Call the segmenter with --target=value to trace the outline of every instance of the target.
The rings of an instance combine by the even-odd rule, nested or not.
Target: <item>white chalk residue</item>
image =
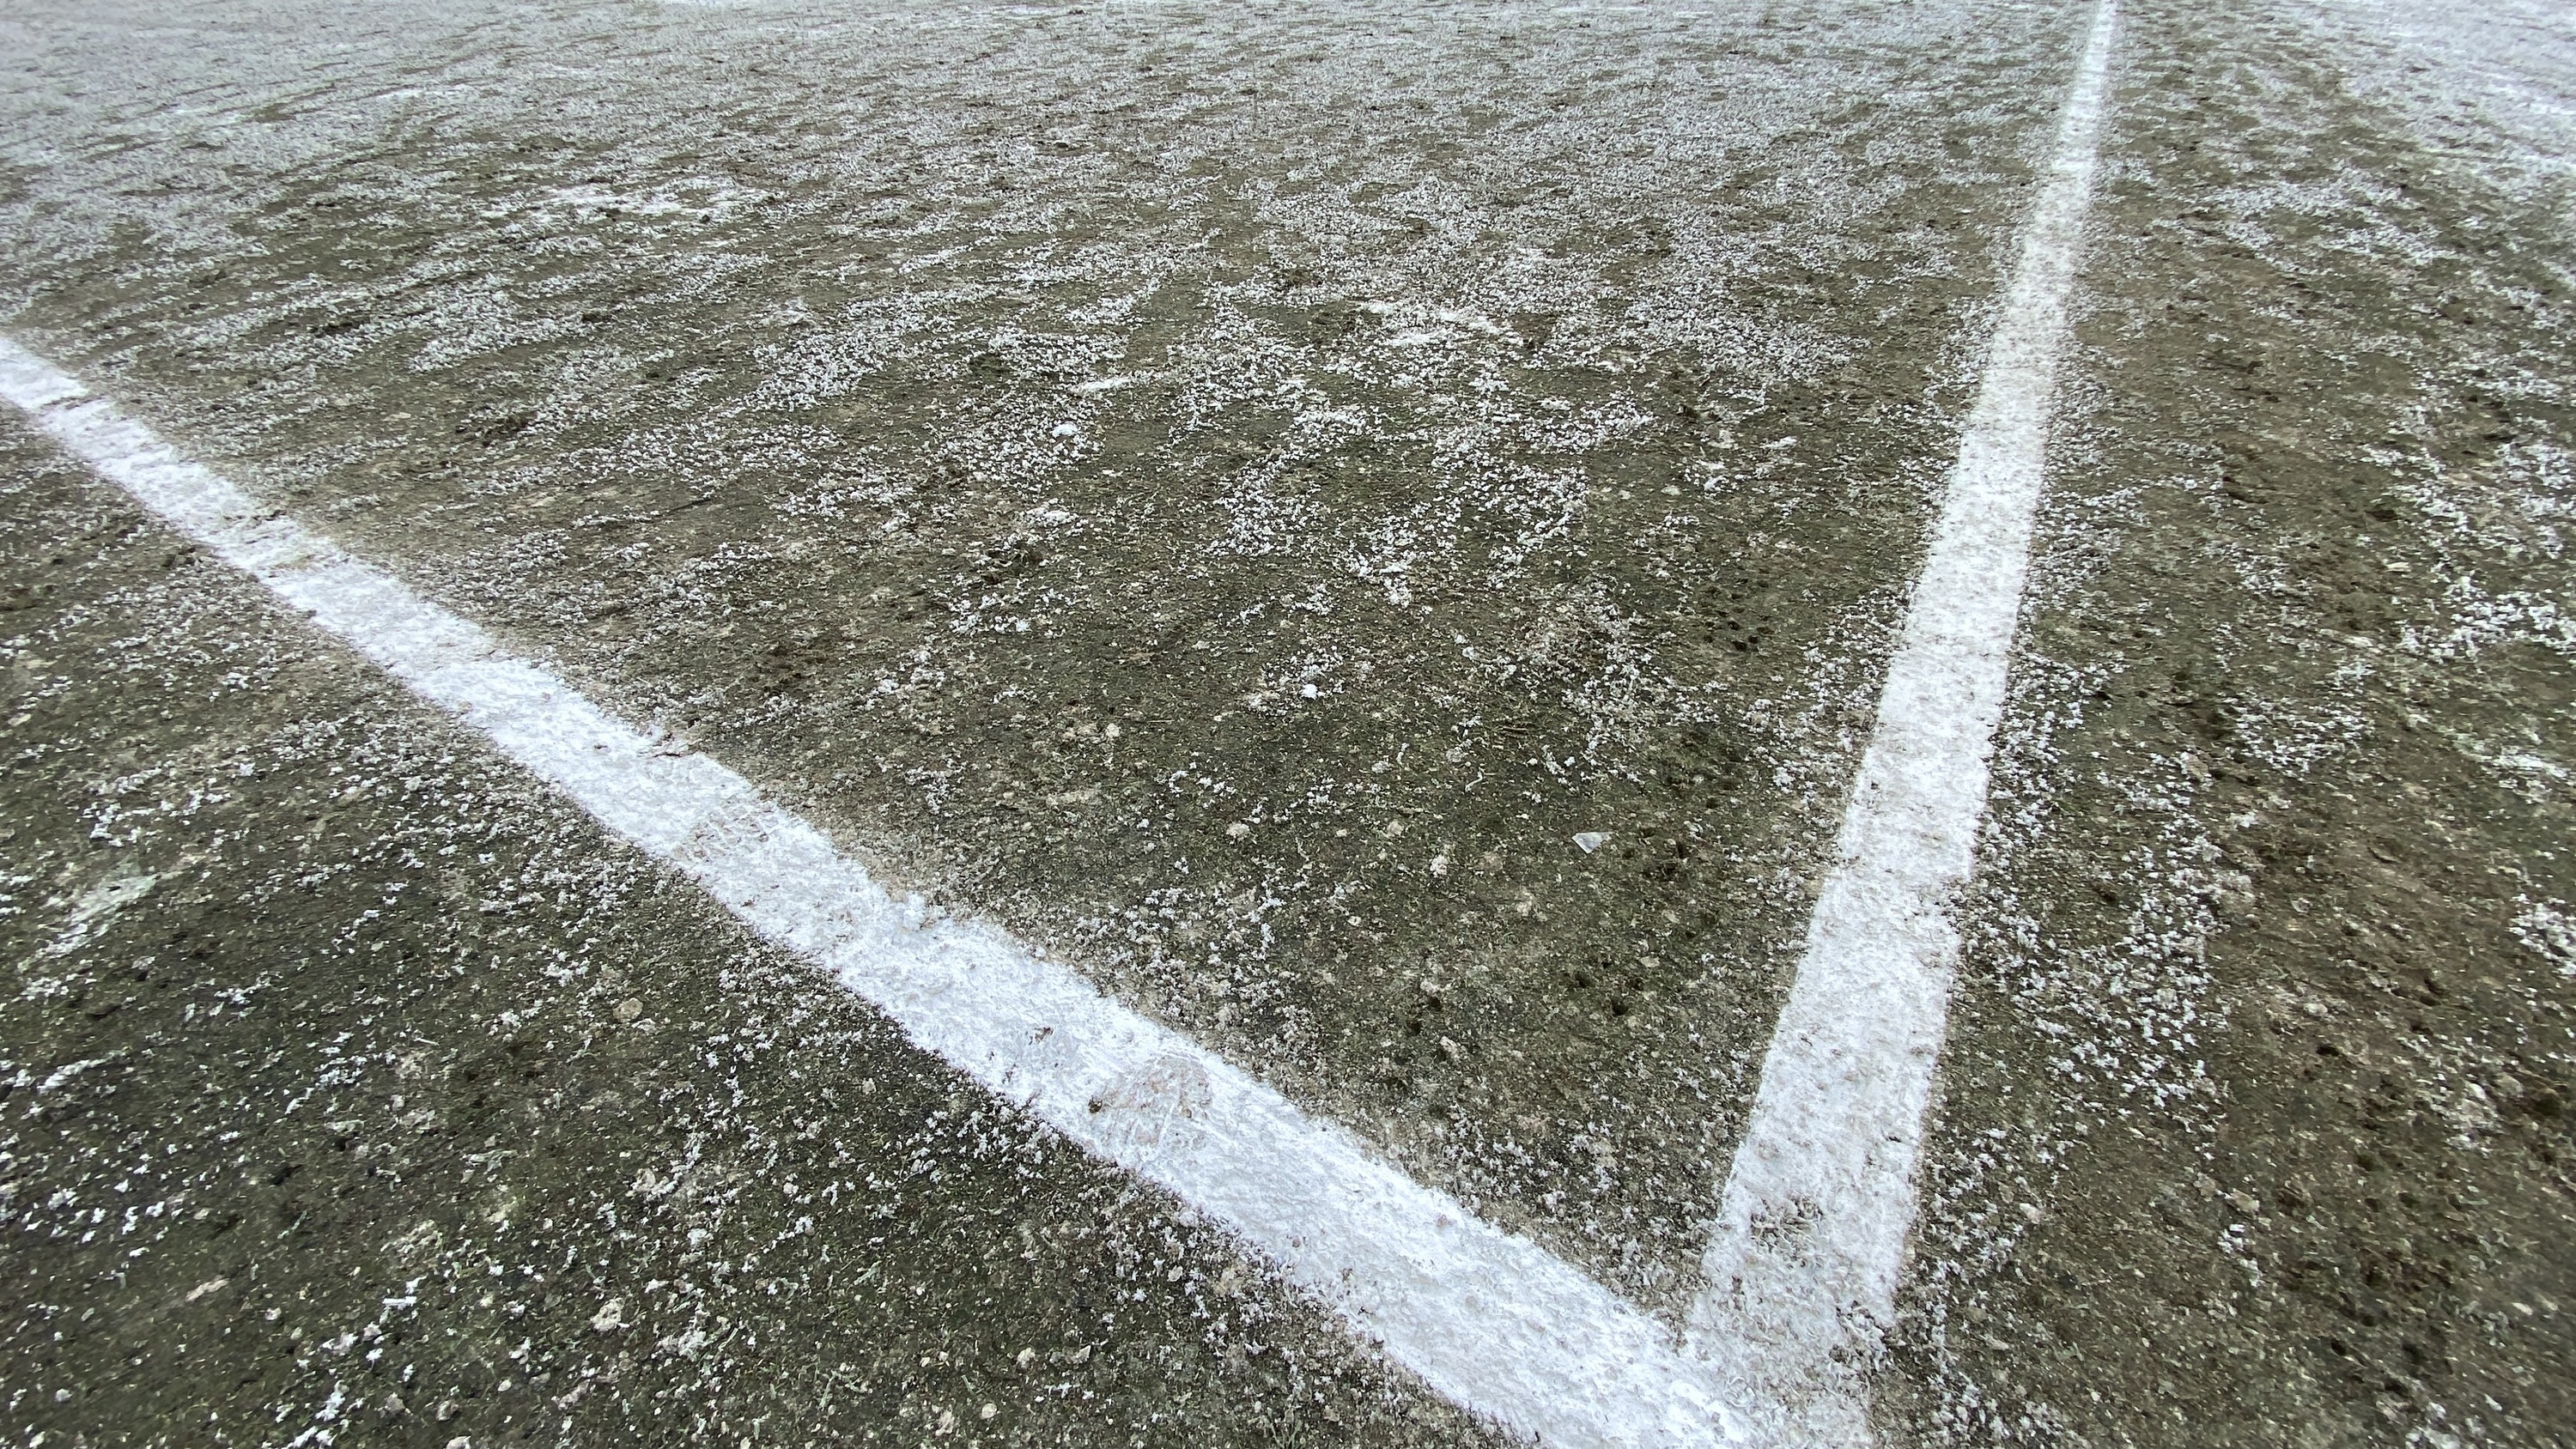
[[[2101,0],[2060,123],[2052,162],[2025,228],[2005,304],[1837,842],[1838,862],[1820,891],[1797,976],[1777,1027],[1704,1261],[1708,1284],[1692,1313],[1690,1348],[1708,1358],[1736,1403],[1762,1406],[1756,1431],[1847,1444],[1868,1439],[1864,1376],[1889,1325],[1915,1208],[1914,1177],[1959,941],[1947,907],[1970,874],[2042,477],[2047,428],[2101,129],[2116,4]]]
[[[207,546],[580,804],[610,830],[689,875],[764,939],[813,960],[892,1017],[917,1042],[1094,1152],[1158,1184],[1231,1228],[1437,1392],[1519,1433],[1561,1446],[1742,1444],[1744,1418],[1709,1391],[1706,1367],[1680,1353],[1670,1332],[1559,1259],[1474,1217],[1449,1196],[1420,1186],[1337,1126],[1312,1118],[1213,1052],[1128,1010],[995,928],[950,920],[927,921],[893,900],[815,826],[769,802],[732,770],[617,720],[550,673],[498,647],[487,634],[197,464],[42,359],[0,337],[0,391],[50,435],[185,535]]]

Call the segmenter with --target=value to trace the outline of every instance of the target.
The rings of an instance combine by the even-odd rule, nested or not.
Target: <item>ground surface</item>
[[[1010,926],[1668,1320],[1681,1314],[2088,10],[1921,4],[1719,8],[664,7],[64,9],[0,19],[0,308],[11,328],[220,468],[821,821],[883,877]],[[2571,717],[2576,33],[2538,6],[2464,19],[2418,5],[2141,6],[2126,17],[2091,242],[1900,1336],[1878,1402],[1898,1442],[2576,1443]],[[670,1438],[695,1442],[1475,1442],[1481,1431],[1358,1348],[1185,1213],[1014,1118],[230,576],[13,423],[4,455],[6,1061],[2,1423],[59,1442]]]

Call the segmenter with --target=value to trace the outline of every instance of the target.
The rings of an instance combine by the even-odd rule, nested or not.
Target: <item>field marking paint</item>
[[[1109,1000],[1077,974],[992,927],[932,916],[892,898],[811,823],[769,802],[733,770],[618,720],[541,667],[506,651],[484,632],[196,463],[44,360],[0,336],[0,394],[90,467],[574,800],[611,831],[691,877],[762,938],[812,960],[892,1017],[914,1041],[1103,1158],[1152,1181],[1233,1230],[1442,1396],[1521,1434],[1570,1449],[1744,1444],[1743,1417],[1710,1390],[1706,1366],[1681,1352],[1673,1333],[1556,1257],[1475,1217],[1449,1196],[1418,1184],[1340,1127],[1310,1116],[1212,1051]]]
[[[1889,1326],[1916,1207],[1915,1175],[1959,944],[1948,906],[1971,874],[2044,467],[2047,431],[2103,121],[2117,0],[2101,0],[2060,117],[2051,164],[2024,229],[2002,312],[1837,841],[1837,861],[1823,885],[1703,1261],[1707,1285],[1691,1314],[1689,1349],[1709,1359],[1731,1399],[1760,1409],[1756,1431],[1843,1444],[1867,1441],[1865,1377]]]

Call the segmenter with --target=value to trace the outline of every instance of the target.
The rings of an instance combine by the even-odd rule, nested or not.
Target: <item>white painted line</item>
[[[42,359],[0,336],[0,392],[68,450],[178,529],[242,570],[581,805],[610,830],[689,875],[763,938],[815,961],[890,1016],[918,1043],[1099,1155],[1160,1185],[1239,1234],[1401,1364],[1458,1405],[1547,1444],[1569,1446],[1744,1444],[1741,1417],[1709,1392],[1706,1367],[1680,1353],[1673,1333],[1539,1247],[1478,1220],[1450,1197],[1419,1185],[1338,1126],[1311,1117],[1213,1052],[1107,999],[1080,977],[992,927],[924,917],[892,898],[812,824],[768,802],[735,772],[617,720],[547,671],[500,648],[486,633],[195,463]]]
[[[1838,838],[1838,861],[1823,886],[1704,1260],[1707,1285],[1693,1311],[1689,1339],[1737,1403],[1762,1406],[1756,1429],[1849,1444],[1868,1439],[1865,1379],[1889,1326],[1916,1206],[1914,1178],[1959,944],[1947,907],[1970,875],[2043,473],[2047,428],[2094,175],[2117,12],[2115,0],[2101,0],[2059,123],[2053,159],[2025,229],[1997,330]]]

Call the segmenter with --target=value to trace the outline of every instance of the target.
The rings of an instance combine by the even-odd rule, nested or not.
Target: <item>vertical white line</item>
[[[2101,0],[2059,123],[2053,158],[2024,231],[2004,306],[1839,836],[1837,862],[1823,886],[1704,1260],[1707,1285],[1691,1316],[1690,1346],[1712,1362],[1739,1403],[1760,1403],[1785,1421],[1756,1428],[1835,1443],[1868,1438],[1864,1377],[1889,1326],[1916,1206],[1914,1179],[1959,943],[1948,906],[1971,872],[2039,494],[2055,378],[2093,183],[2116,15],[2116,0]]]
[[[1743,1442],[1740,1416],[1706,1391],[1707,1366],[1681,1353],[1671,1331],[1533,1243],[1481,1221],[1448,1195],[1420,1185],[1337,1125],[1311,1117],[1215,1052],[1104,997],[1080,976],[995,928],[934,919],[891,897],[811,823],[767,801],[733,770],[622,723],[548,671],[503,649],[485,633],[186,457],[42,359],[0,336],[0,395],[99,473],[586,809],[609,830],[690,877],[759,936],[811,960],[887,1014],[911,1039],[1095,1154],[1161,1186],[1227,1226],[1441,1395],[1526,1437],[1566,1449],[1714,1449]]]

